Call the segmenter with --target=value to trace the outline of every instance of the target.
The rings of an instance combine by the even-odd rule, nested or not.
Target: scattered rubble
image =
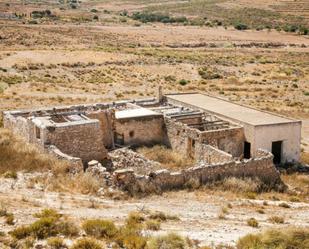
[[[127,148],[120,148],[122,149],[115,150],[109,153],[113,166],[113,170],[126,169],[131,169],[138,174],[147,174],[151,172],[151,171],[155,171],[163,168],[161,164],[157,162],[150,160],[139,154]]]

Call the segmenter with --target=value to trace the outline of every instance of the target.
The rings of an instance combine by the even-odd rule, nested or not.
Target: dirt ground
[[[289,21],[288,13],[303,23],[309,22],[308,2],[303,0],[292,1],[248,0],[221,0],[215,4],[211,1],[145,1],[141,0],[115,1],[84,1],[74,9],[57,1],[27,1],[24,6],[21,1],[0,0],[0,112],[4,110],[59,105],[104,102],[121,99],[156,97],[158,86],[162,86],[164,92],[200,92],[222,97],[240,103],[303,120],[302,139],[302,149],[309,153],[309,36],[270,29],[252,29],[241,31],[230,25],[215,26],[211,24],[199,25],[152,23],[142,23],[123,14],[125,9],[130,14],[137,11],[158,9],[164,11],[172,9],[171,14],[206,21],[226,21],[224,15],[216,17],[216,10],[231,10],[241,14],[250,9],[254,11],[266,10],[261,19],[273,20],[278,13]],[[250,232],[256,232],[272,227],[283,227],[292,225],[309,226],[309,205],[307,199],[302,202],[288,202],[291,208],[283,208],[278,206],[281,201],[267,200],[268,206],[263,205],[263,199],[252,200],[224,193],[199,190],[191,192],[183,191],[166,193],[161,196],[116,201],[109,198],[47,191],[44,186],[29,187],[23,177],[31,177],[24,174],[16,180],[0,178],[0,200],[17,218],[16,226],[33,221],[32,214],[42,208],[53,207],[78,220],[91,217],[111,218],[121,224],[129,212],[135,210],[158,210],[179,216],[181,221],[170,221],[162,225],[162,230],[158,232],[175,231],[209,245],[222,243],[234,245],[238,238]],[[27,18],[32,10],[48,10],[57,17]],[[275,225],[266,220],[273,215],[279,215],[285,218],[285,224]],[[249,227],[245,221],[253,216],[261,223],[259,228]],[[224,219],[218,218],[222,208],[232,205]],[[7,231],[13,229],[0,221],[0,230]],[[14,13],[24,15],[20,18],[11,17]],[[263,208],[265,215],[256,211]],[[203,11],[209,7],[209,12]]]
[[[135,211],[161,211],[167,214],[175,215],[181,219],[178,221],[169,221],[163,224],[161,230],[153,233],[158,234],[169,232],[176,232],[182,235],[201,242],[201,245],[217,245],[221,244],[230,245],[235,245],[238,238],[247,234],[262,231],[274,226],[279,228],[286,227],[290,225],[301,226],[308,226],[309,222],[308,211],[309,213],[309,204],[300,202],[284,202],[290,204],[290,209],[277,206],[283,201],[267,201],[268,206],[263,205],[264,200],[253,200],[241,198],[236,198],[225,193],[220,196],[211,194],[206,191],[200,190],[191,192],[185,191],[181,191],[166,193],[161,196],[155,195],[139,199],[115,200],[105,197],[96,197],[84,195],[63,193],[58,193],[46,191],[41,186],[37,185],[29,188],[28,180],[34,175],[27,174],[21,175],[20,173],[18,180],[6,179],[0,179],[0,201],[9,211],[13,212],[16,220],[16,226],[33,222],[33,214],[46,207],[56,209],[77,221],[81,221],[85,219],[94,218],[110,219],[114,221],[118,224],[122,224],[130,212]],[[275,225],[268,221],[268,218],[275,215],[284,217],[284,224]],[[259,228],[253,228],[247,225],[247,219],[255,217],[259,223]],[[218,218],[222,208],[230,206],[227,213],[224,218]],[[4,231],[9,231],[13,227],[0,223],[0,229]],[[261,209],[265,210],[263,215],[257,211]]]

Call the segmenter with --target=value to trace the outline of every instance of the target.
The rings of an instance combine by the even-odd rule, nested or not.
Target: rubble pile
[[[162,166],[160,163],[150,160],[139,154],[127,148],[120,148],[122,149],[115,150],[109,153],[109,155],[113,165],[113,170],[126,169],[131,168],[129,169],[133,169],[135,173],[140,174],[148,174],[149,172],[158,170],[162,168]]]
[[[88,162],[88,166],[86,170],[87,173],[89,173],[94,176],[98,178],[104,182],[108,185],[111,185],[107,183],[109,183],[111,178],[111,174],[108,172],[106,168],[102,166],[102,164],[95,160],[91,160],[93,161]]]

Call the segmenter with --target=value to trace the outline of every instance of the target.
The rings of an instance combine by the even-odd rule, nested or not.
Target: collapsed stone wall
[[[13,133],[22,137],[28,142],[30,142],[30,132],[31,134],[30,127],[30,123],[31,121],[26,119],[22,117],[16,117],[16,118],[12,115],[4,112],[3,121],[4,128],[10,129]]]
[[[109,152],[109,159],[111,160],[112,164],[111,170],[115,171],[116,170],[125,169],[129,169],[127,168],[133,169],[135,173],[140,174],[147,174],[153,171],[160,170],[163,166],[158,162],[151,160],[148,159],[142,155],[130,149],[126,148],[122,148]]]
[[[206,144],[210,145],[221,150],[230,154],[234,157],[240,157],[243,152],[244,136],[243,127],[233,127],[225,129],[205,131],[200,131],[197,129],[192,128],[186,125],[168,118],[165,119],[166,131],[166,139],[165,143],[174,150],[180,153],[185,154],[189,154],[189,150],[192,150],[195,158],[199,159],[204,157],[204,152],[203,148],[207,151],[207,148],[203,147]],[[190,148],[188,139],[194,140],[194,148]]]
[[[240,161],[233,161],[209,165],[207,164],[201,164],[197,166],[177,172],[171,172],[167,170],[161,170],[145,175],[136,175],[133,170],[128,169],[126,170],[119,170],[114,172],[114,183],[123,190],[127,191],[132,194],[141,193],[158,193],[169,190],[186,188],[184,187],[198,186],[231,177],[244,178],[242,177],[258,178],[263,182],[271,187],[277,183],[281,182],[279,173],[276,169],[273,163],[273,158],[272,154],[265,151],[260,151],[259,156],[261,157],[252,159]]]
[[[57,159],[62,160],[69,162],[69,166],[70,166],[68,169],[70,173],[75,173],[82,172],[84,168],[83,165],[82,161],[81,159],[76,157],[72,157],[66,154],[65,154],[61,151],[55,146],[53,145],[51,145],[46,148],[46,149],[48,153],[56,157]]]

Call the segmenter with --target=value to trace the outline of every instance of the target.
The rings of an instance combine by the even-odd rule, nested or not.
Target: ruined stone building
[[[149,172],[149,175],[139,176],[130,170],[118,172],[124,185],[128,188],[134,186],[143,192],[152,188],[169,189],[183,186],[194,179],[201,183],[227,176],[252,177],[256,176],[269,181],[279,176],[272,163],[298,162],[300,155],[300,140],[301,122],[284,117],[229,102],[218,98],[196,93],[189,94],[172,94],[150,99],[122,101],[110,103],[105,103],[46,108],[35,110],[4,111],[4,126],[19,134],[27,141],[35,144],[60,158],[82,165],[86,166],[89,161],[96,160],[102,163],[109,158],[109,152],[123,147],[135,148],[140,146],[163,145],[191,158],[194,158],[197,164],[188,169],[177,172],[169,172],[165,170],[158,172]],[[130,179],[126,183],[123,179]]]

